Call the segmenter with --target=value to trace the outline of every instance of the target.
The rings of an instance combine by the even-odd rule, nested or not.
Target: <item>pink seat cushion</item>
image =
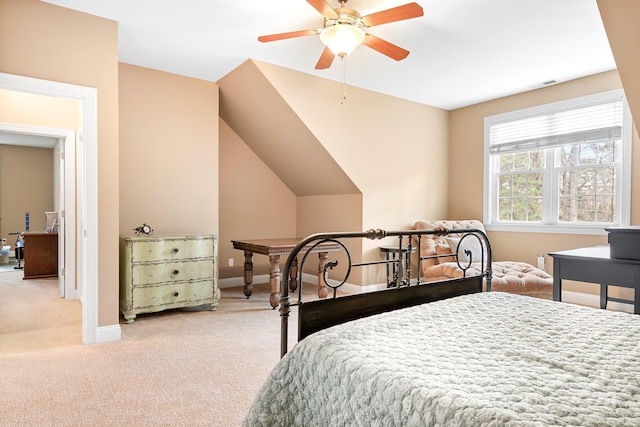
[[[547,291],[552,288],[553,280],[552,276],[545,272],[527,263],[508,261],[492,263],[492,290],[497,291],[517,292]],[[458,266],[456,262],[447,262],[431,266],[424,269],[425,281],[433,280],[437,277],[458,278],[463,277],[463,272]],[[471,276],[480,274],[480,263],[473,263],[467,271],[467,276]]]
[[[552,290],[553,280],[552,276],[528,263],[511,261],[494,262],[492,264],[492,290],[516,293],[548,292]],[[441,236],[426,236],[422,238],[420,251],[422,256],[439,255],[444,257],[426,260],[422,262],[424,280],[429,281],[442,280],[446,278],[459,278],[463,276],[463,272],[453,258],[444,256],[451,252],[445,237]],[[483,223],[476,220],[464,220],[462,221],[417,221],[414,225],[413,229],[432,229],[438,226],[444,226],[450,229],[463,228],[475,228],[484,231]],[[467,271],[467,276],[479,275],[480,264],[474,262]]]

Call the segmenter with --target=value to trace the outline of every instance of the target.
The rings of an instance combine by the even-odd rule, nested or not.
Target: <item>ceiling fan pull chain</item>
[[[344,55],[340,55],[341,60],[342,76],[342,81],[341,85],[342,87],[341,104],[345,104],[344,103],[346,99],[346,65],[345,60],[346,56]]]

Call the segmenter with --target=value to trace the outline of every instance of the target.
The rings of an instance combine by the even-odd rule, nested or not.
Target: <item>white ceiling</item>
[[[425,9],[423,17],[372,27],[368,32],[411,51],[407,59],[397,62],[365,46],[360,47],[345,60],[347,84],[449,110],[541,87],[543,82],[554,80],[561,82],[613,69],[615,65],[595,0],[416,0]],[[314,67],[323,49],[318,35],[265,43],[257,42],[257,36],[322,27],[322,16],[306,0],[180,0],[46,0],[50,3],[119,21],[119,61],[127,63],[207,80],[216,81],[250,58],[339,81],[342,75],[339,58],[330,69],[317,71]],[[346,5],[365,15],[407,3],[407,0],[350,0]],[[338,7],[338,0],[328,0],[333,7]]]

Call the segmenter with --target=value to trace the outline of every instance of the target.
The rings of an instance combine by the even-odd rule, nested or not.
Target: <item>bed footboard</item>
[[[482,292],[483,284],[489,292],[491,288],[491,248],[487,235],[480,229],[448,229],[441,227],[432,230],[388,231],[378,229],[364,232],[330,233],[320,233],[309,236],[301,241],[290,254],[283,269],[279,310],[281,318],[281,357],[288,352],[288,319],[293,306],[298,306],[298,341],[320,330],[349,321],[394,310],[471,293]],[[463,235],[461,241],[468,238],[477,240],[484,249],[480,260],[473,260],[468,251],[461,262],[457,254],[453,255],[461,269],[466,272],[474,262],[480,265],[481,274],[468,277],[437,282],[425,282],[421,276],[422,269],[418,265],[416,278],[411,276],[411,268],[402,268],[399,261],[390,260],[361,263],[352,263],[348,246],[343,242],[355,239],[382,239],[388,237],[397,237],[399,247],[408,246],[410,254],[413,245],[420,247],[421,237],[425,235],[445,235],[452,233]],[[343,249],[348,261],[344,278],[337,281],[328,279],[328,272],[337,265],[337,261],[327,261],[323,268],[322,275],[327,285],[334,291],[327,299],[308,301],[302,301],[303,274],[306,257],[316,246],[328,242],[337,243]],[[338,291],[348,280],[353,268],[390,262],[398,262],[397,268],[400,273],[402,285],[378,291],[338,297]],[[296,300],[292,302],[289,293],[290,282],[295,278],[298,285]],[[417,261],[419,265],[422,261],[422,257],[418,254]],[[297,261],[302,255],[302,262]]]

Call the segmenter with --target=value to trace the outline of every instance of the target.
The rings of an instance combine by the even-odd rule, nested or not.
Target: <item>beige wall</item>
[[[120,206],[119,232],[123,235],[135,235],[134,229],[144,223],[150,224],[157,236],[192,234],[218,234],[218,87],[214,83],[121,63],[119,69],[120,154],[119,158]]]
[[[363,203],[361,194],[348,194],[344,195],[309,196],[298,197],[297,203],[298,209],[297,224],[298,236],[303,237],[320,232],[341,232],[362,231],[362,217]],[[330,261],[338,260],[338,266],[329,271],[329,277],[336,280],[343,278],[346,273],[347,259],[346,255],[342,251],[339,256],[334,253],[330,254]],[[349,282],[355,284],[381,283],[385,278],[372,282],[363,282],[363,277],[371,278],[376,276],[383,269],[379,268],[365,268],[363,274],[354,274],[350,277]],[[353,258],[352,262],[358,262],[362,259],[363,243],[362,239],[342,240],[347,246]],[[307,274],[316,274],[318,270],[318,256],[310,256],[304,267]]]
[[[450,118],[450,153],[449,176],[450,182],[449,217],[453,219],[482,218],[483,212],[483,175],[484,117],[515,110],[577,97],[623,87],[616,71],[611,71],[532,91],[451,111]],[[552,234],[505,232],[489,232],[496,260],[517,260],[536,264],[536,255],[561,250],[607,243],[607,235],[586,235]],[[632,224],[640,224],[640,176],[632,173],[632,205],[631,220]],[[634,128],[632,169],[636,169],[640,163],[640,143]],[[547,271],[552,272],[552,260],[547,255],[546,260]],[[568,290],[592,291],[568,287]]]
[[[341,84],[337,82],[319,78],[262,62],[255,62],[283,98],[361,192],[362,196],[360,225],[354,219],[355,211],[347,214],[341,231],[354,226],[350,231],[361,231],[372,228],[384,228],[389,230],[408,229],[418,219],[446,217],[449,185],[447,181],[449,116],[448,111],[349,86],[345,103],[340,103]],[[355,261],[380,259],[379,247],[383,241],[363,241],[362,250],[354,256]],[[312,232],[330,231],[338,225],[334,222],[322,222],[322,217],[309,220],[317,229],[304,224],[304,219],[298,214],[299,232]],[[382,274],[382,268],[363,271],[362,283],[378,283]]]
[[[448,128],[448,111],[353,87],[347,88],[347,99],[344,104],[340,104],[341,83],[259,62],[258,65],[281,95],[346,173],[363,195],[362,229],[382,227],[399,229],[409,227],[418,218],[439,216],[446,213],[447,188]]]
[[[0,122],[42,127],[61,129],[66,129],[76,131],[80,125],[80,102],[76,100],[34,94],[0,89]]]
[[[118,69],[117,22],[73,11],[35,0],[0,0],[0,72],[89,87],[97,88],[98,132],[98,231],[98,326],[118,325],[118,214],[119,210],[118,179]]]
[[[220,123],[220,148],[219,152],[220,184],[219,194],[220,208],[220,242],[219,246],[220,278],[243,277],[244,253],[232,247],[231,240],[297,237],[296,228],[296,197],[292,192],[256,155],[221,118]],[[268,257],[257,254],[254,258],[254,274],[267,274],[270,266]],[[234,267],[228,267],[228,258],[234,258]]]
[[[9,236],[8,233],[25,231],[25,212],[29,212],[29,231],[45,231],[45,212],[54,210],[53,149],[47,148],[25,147],[10,145],[0,145],[0,208],[1,230],[0,237],[6,238],[8,244],[13,246],[17,236]]]

